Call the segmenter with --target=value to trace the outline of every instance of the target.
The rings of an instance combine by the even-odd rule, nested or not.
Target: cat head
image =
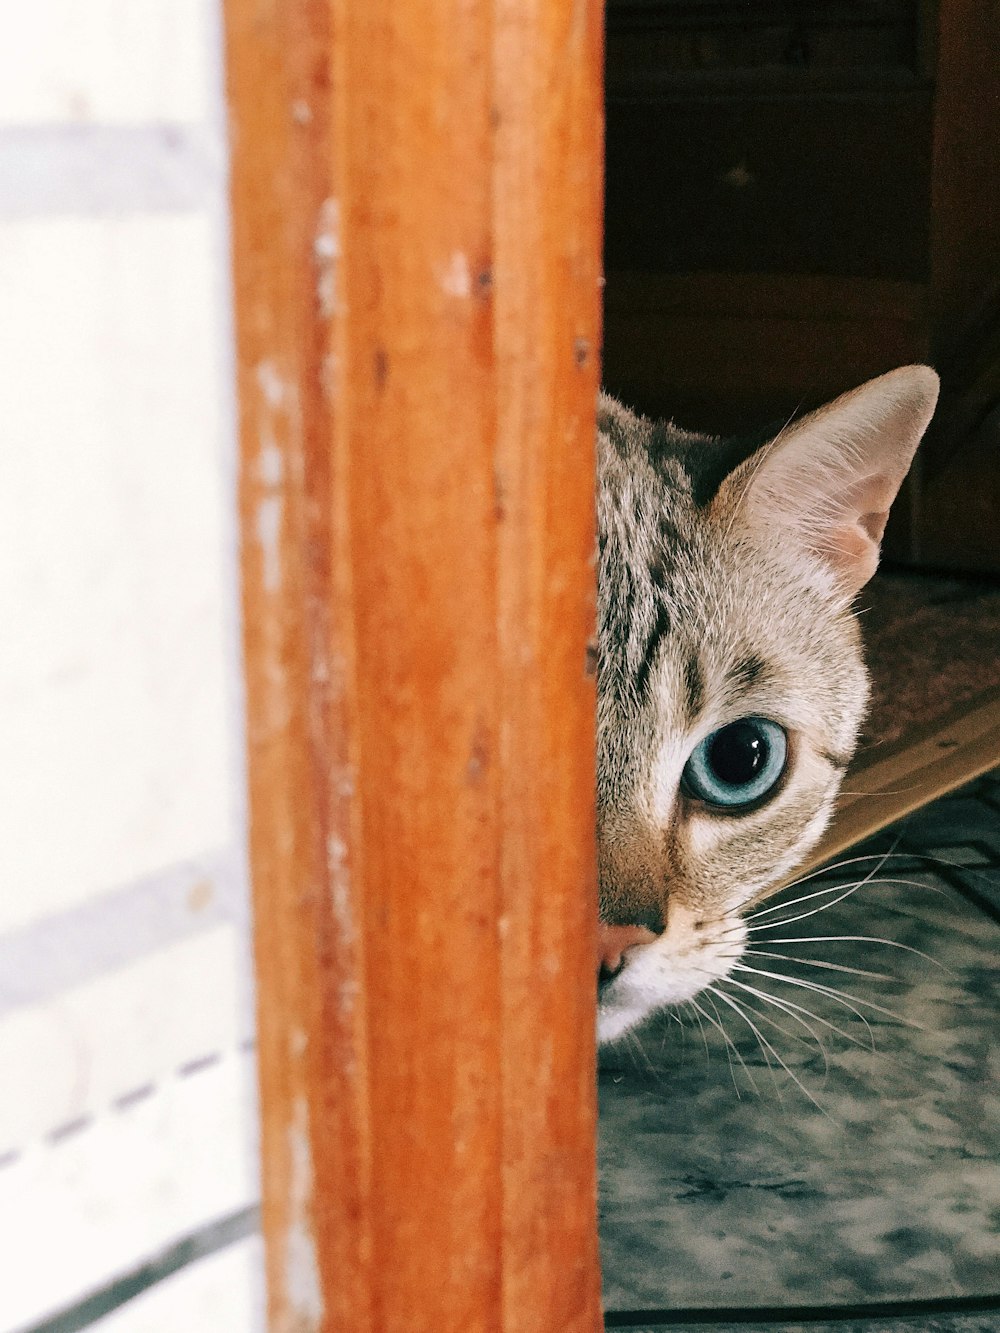
[[[597,747],[600,940],[599,1040],[611,1042],[655,1010],[689,999],[731,970],[746,942],[745,912],[775,889],[823,834],[868,702],[868,683],[851,602],[876,568],[885,519],[937,403],[938,377],[928,367],[912,366],[881,376],[760,442],[720,441],[642,419],[603,395],[598,414],[599,650]]]

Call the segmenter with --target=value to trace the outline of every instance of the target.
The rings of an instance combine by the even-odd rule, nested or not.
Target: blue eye
[[[688,794],[715,806],[733,810],[752,805],[773,790],[784,772],[787,755],[787,738],[784,729],[775,722],[759,717],[748,717],[729,724],[712,733],[700,742],[688,760],[682,775],[682,789]]]

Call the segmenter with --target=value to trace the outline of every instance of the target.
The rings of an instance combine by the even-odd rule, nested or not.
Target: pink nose
[[[599,922],[597,969],[613,975],[622,967],[624,953],[631,947],[656,940],[657,936],[647,928],[635,925],[610,925],[604,922]]]

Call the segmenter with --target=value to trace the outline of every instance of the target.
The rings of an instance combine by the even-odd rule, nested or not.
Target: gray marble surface
[[[892,834],[898,854],[881,868],[880,881],[896,877],[912,882],[871,884],[819,915],[758,934],[756,944],[797,961],[754,958],[755,966],[845,990],[852,1006],[772,978],[742,978],[816,1015],[806,1018],[816,1037],[790,1017],[734,989],[730,994],[780,1023],[783,1032],[752,1016],[774,1050],[765,1052],[740,1016],[715,1001],[728,1044],[711,1024],[688,1013],[650,1029],[639,1047],[605,1057],[600,1079],[600,1209],[606,1307],[610,1312],[855,1306],[867,1303],[1000,1296],[1000,924],[961,889],[963,874],[996,895],[997,871],[989,859],[971,866],[967,849],[984,838],[994,847],[1000,817],[974,791]],[[858,1324],[865,1328],[1000,1329],[998,1315],[969,1313],[970,1323]],[[856,942],[783,944],[774,940],[810,936],[870,936],[906,946]],[[886,974],[881,980],[807,966],[805,957]],[[947,876],[925,857],[947,859]]]
[[[1000,770],[985,776],[963,789],[916,812],[896,826],[903,843],[937,859],[940,873],[960,891],[979,901],[984,908],[1000,914]]]

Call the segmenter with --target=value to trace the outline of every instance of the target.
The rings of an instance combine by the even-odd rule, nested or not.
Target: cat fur
[[[853,602],[874,569],[887,512],[935,407],[939,381],[931,369],[914,365],[883,375],[763,441],[723,441],[646,419],[603,394],[598,411],[598,531],[599,535],[597,776],[600,961],[618,971],[600,987],[598,1036],[612,1042],[656,1010],[687,1000],[729,972],[746,945],[745,912],[775,890],[819,839],[830,817],[865,714],[869,689]],[[697,742],[729,722],[748,716],[771,718],[788,731],[786,773],[771,797],[743,812],[721,812],[683,794],[679,779]]]

